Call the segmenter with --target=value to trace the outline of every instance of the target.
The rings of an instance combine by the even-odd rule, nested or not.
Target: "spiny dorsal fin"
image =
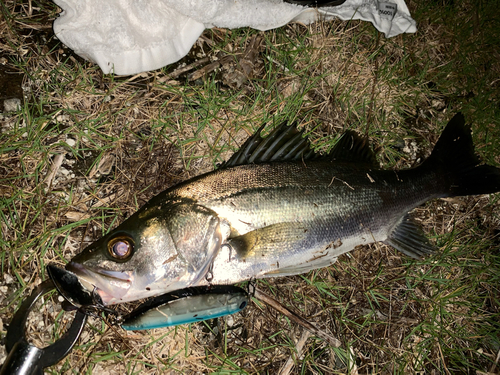
[[[319,157],[311,148],[308,139],[303,137],[303,132],[298,130],[295,123],[289,126],[285,122],[276,128],[265,138],[260,137],[265,125],[261,126],[243,145],[229,160],[222,164],[219,168],[225,168],[248,164],[255,164],[278,161],[311,160]]]
[[[367,140],[361,137],[356,133],[348,129],[341,137],[335,146],[326,157],[330,160],[335,161],[357,163],[364,163],[375,167],[379,167],[374,154],[370,148]]]

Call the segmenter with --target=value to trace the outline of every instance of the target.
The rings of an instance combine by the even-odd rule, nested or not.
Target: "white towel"
[[[416,23],[411,17],[404,0],[390,0],[382,2],[377,0],[348,0],[338,7],[312,8],[286,3],[281,0],[74,0],[54,0],[63,10],[54,23],[54,30],[57,37],[80,56],[98,64],[105,74],[113,72],[119,75],[128,75],[159,68],[177,61],[186,55],[205,28],[218,27],[230,28],[251,27],[260,30],[267,30],[282,26],[292,21],[308,24],[317,20],[339,18],[343,20],[358,19],[369,21],[387,37],[416,32]]]

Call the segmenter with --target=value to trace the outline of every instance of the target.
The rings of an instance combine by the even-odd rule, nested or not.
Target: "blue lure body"
[[[123,318],[122,328],[126,330],[142,330],[175,326],[183,324],[187,324],[220,317],[233,314],[238,312],[245,308],[248,304],[249,298],[247,293],[241,288],[234,286],[202,286],[183,289],[152,298],[140,306],[128,315]]]

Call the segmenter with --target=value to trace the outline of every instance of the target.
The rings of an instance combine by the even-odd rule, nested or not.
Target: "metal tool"
[[[43,369],[55,364],[64,358],[72,349],[79,337],[86,323],[86,315],[81,311],[77,311],[74,319],[68,330],[54,343],[44,348],[39,348],[27,342],[25,327],[28,315],[31,310],[35,305],[36,301],[45,294],[55,289],[52,280],[48,279],[37,286],[29,297],[23,301],[19,309],[14,316],[8,328],[5,343],[6,349],[9,354],[0,371],[0,375],[43,375]]]

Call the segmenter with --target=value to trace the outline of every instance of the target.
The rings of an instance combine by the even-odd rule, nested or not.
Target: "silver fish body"
[[[397,171],[380,169],[365,141],[352,132],[346,132],[332,151],[327,156],[320,156],[311,151],[307,140],[293,127],[282,126],[262,140],[259,131],[247,141],[235,155],[218,170],[194,178],[171,188],[155,197],[118,227],[76,256],[65,268],[80,279],[82,289],[98,293],[105,305],[137,300],[188,287],[212,284],[232,284],[256,278],[298,274],[332,264],[338,256],[358,246],[378,241],[387,243],[410,256],[417,257],[433,252],[433,247],[406,213],[429,199],[448,196],[494,193],[500,190],[500,169],[480,163],[474,152],[470,133],[460,113],[450,121],[428,159],[416,168]]]
[[[255,278],[297,274],[332,264],[339,255],[351,250],[356,246],[385,240],[408,211],[430,199],[443,195],[443,189],[435,173],[423,173],[418,169],[397,172],[371,169],[367,167],[327,161],[298,162],[246,165],[217,171],[173,190],[161,198],[164,203],[179,197],[188,198],[216,213],[224,232],[222,246],[214,260],[211,283],[218,284],[230,284]]]

